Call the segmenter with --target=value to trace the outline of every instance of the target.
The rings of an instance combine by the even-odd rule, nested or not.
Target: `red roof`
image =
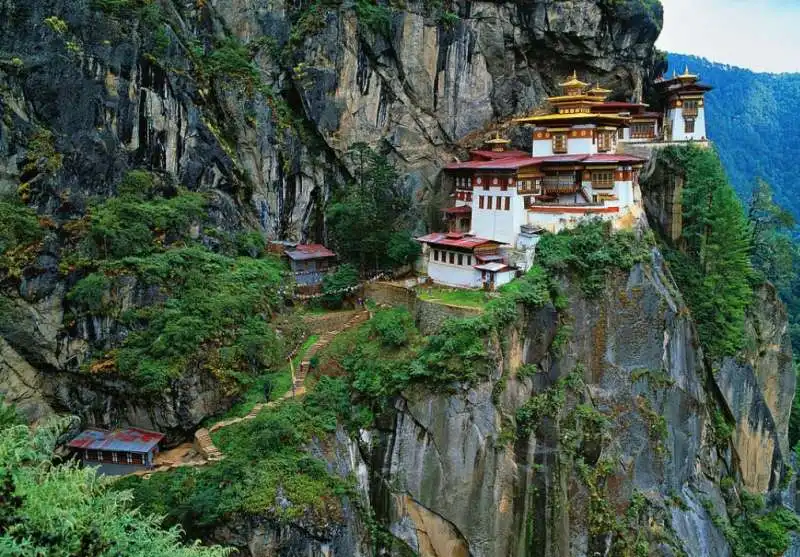
[[[619,207],[612,206],[608,207],[602,206],[587,206],[575,205],[571,206],[559,205],[533,205],[528,208],[528,212],[549,213],[557,213],[555,214],[566,213],[582,214],[593,213],[619,213]]]
[[[513,170],[525,167],[546,164],[571,163],[635,163],[646,162],[643,158],[628,155],[606,154],[571,154],[573,155],[526,156],[512,159],[495,161],[472,161],[461,163],[456,163],[446,166],[447,170],[463,169],[484,170],[501,170],[506,169]]]
[[[593,107],[594,109],[601,108],[614,108],[618,109],[631,108],[640,108],[649,106],[643,103],[635,103],[619,101],[607,101]]]
[[[525,154],[520,156],[508,157],[503,159],[486,161],[470,161],[459,163],[453,163],[446,166],[445,169],[450,170],[516,170],[520,168],[532,165],[537,163],[529,155]]]
[[[595,154],[591,155],[587,155],[585,159],[581,162],[588,164],[605,163],[630,163],[632,164],[645,162],[645,159],[636,156],[615,154]]]
[[[457,233],[433,233],[416,239],[420,242],[435,245],[468,249],[473,249],[479,246],[487,244],[495,244],[500,245],[500,242],[483,238]]]
[[[488,150],[474,150],[469,153],[474,157],[482,158],[488,160],[493,160],[509,158],[524,157],[528,155],[528,153],[520,150],[511,150],[499,152]]]
[[[143,453],[147,453],[161,441],[165,438],[165,434],[137,428],[130,428],[119,430],[113,432],[105,430],[92,428],[84,431],[68,443],[68,447],[75,449]]]
[[[462,206],[447,208],[443,209],[442,211],[447,214],[465,214],[473,212],[471,206],[467,205]]]
[[[332,257],[336,257],[336,254],[321,244],[301,244],[296,246],[293,250],[286,250],[286,255],[293,260],[304,260],[325,258]]]

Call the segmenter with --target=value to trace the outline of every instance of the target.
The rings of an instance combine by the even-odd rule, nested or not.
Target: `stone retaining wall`
[[[459,318],[472,317],[482,314],[482,309],[448,305],[437,302],[422,300],[418,298],[414,290],[394,283],[380,283],[376,282],[365,286],[365,297],[379,305],[384,305],[396,307],[400,306],[406,307],[414,317],[416,325],[423,335],[433,334],[439,330],[443,322],[449,318]]]
[[[350,321],[357,312],[353,310],[351,311],[341,311],[333,313],[318,315],[308,315],[303,317],[303,322],[308,328],[310,335],[319,335],[334,330],[340,330]]]

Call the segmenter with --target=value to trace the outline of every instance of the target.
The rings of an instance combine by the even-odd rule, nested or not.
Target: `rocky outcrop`
[[[153,171],[163,183],[206,193],[212,226],[223,232],[257,229],[270,238],[324,240],[324,209],[333,187],[349,177],[348,147],[362,141],[389,155],[423,200],[436,189],[440,164],[458,154],[457,142],[494,122],[535,109],[563,76],[576,69],[585,78],[601,80],[622,96],[639,95],[656,67],[653,44],[661,24],[661,7],[649,8],[639,1],[614,2],[599,0],[512,2],[455,2],[443,6],[414,1],[401,10],[380,4],[377,19],[351,3],[324,2],[300,5],[279,0],[190,1],[142,3],[132,2],[9,1],[0,3],[0,195],[17,195],[46,219],[51,228],[38,259],[22,271],[22,280],[5,280],[1,293],[15,302],[18,328],[1,331],[12,351],[15,369],[25,365],[47,375],[55,399],[30,411],[34,417],[50,406],[82,410],[89,419],[137,420],[148,413],[144,424],[173,428],[202,418],[216,396],[195,384],[146,410],[115,411],[117,386],[87,387],[78,376],[53,374],[75,371],[87,357],[91,336],[126,334],[100,315],[72,325],[64,319],[64,295],[77,278],[59,265],[68,245],[64,225],[85,217],[90,199],[113,197],[123,175],[133,167]],[[197,395],[203,403],[187,408],[183,402]],[[20,391],[7,380],[0,383],[1,391]],[[3,364],[3,377],[11,377],[11,364]]]
[[[529,315],[508,333],[503,350],[496,346],[497,370],[490,381],[451,395],[410,395],[397,406],[393,420],[380,430],[381,442],[373,443],[371,472],[376,476],[371,496],[390,523],[390,530],[414,548],[430,528],[427,516],[437,516],[442,543],[465,548],[471,556],[516,555],[559,556],[594,555],[612,540],[594,535],[589,524],[599,518],[591,500],[600,495],[608,501],[608,513],[623,515],[637,494],[644,494],[648,519],[661,525],[661,544],[685,550],[690,555],[729,555],[727,545],[698,502],[701,498],[723,501],[717,487],[706,479],[729,474],[728,464],[709,441],[708,399],[703,386],[704,369],[690,319],[656,252],[652,264],[638,266],[627,276],[617,275],[598,298],[587,298],[578,287],[568,287],[571,336],[561,355],[550,350],[557,323],[552,308]],[[517,411],[534,397],[540,396],[577,369],[583,386],[549,419],[545,418],[529,436],[518,434]],[[588,425],[568,424],[576,405],[607,420],[609,427],[602,444],[586,437]],[[540,371],[532,378],[517,378],[516,371],[523,364],[535,365]],[[408,511],[397,499],[425,507],[426,513]],[[589,467],[591,479],[581,475],[578,461]],[[601,466],[608,466],[607,477],[592,477]],[[640,525],[650,537],[646,520]],[[608,490],[597,492],[602,481]],[[672,496],[684,502],[670,502]]]

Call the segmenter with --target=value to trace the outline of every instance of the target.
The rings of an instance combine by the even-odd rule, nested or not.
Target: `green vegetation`
[[[323,294],[321,301],[325,306],[331,309],[340,309],[353,288],[358,285],[359,278],[357,269],[353,265],[345,264],[340,266],[334,271],[327,274],[323,277],[323,281],[322,290]]]
[[[198,194],[182,191],[170,197],[163,197],[151,174],[134,170],[126,175],[118,187],[120,196],[95,205],[81,226],[76,227],[76,250],[67,260],[93,271],[77,282],[67,295],[72,314],[111,315],[130,331],[120,345],[87,363],[84,371],[93,374],[115,372],[127,378],[142,392],[159,392],[184,373],[205,370],[215,375],[232,394],[249,386],[264,370],[274,370],[284,355],[287,338],[277,336],[269,321],[279,306],[279,286],[286,283],[281,262],[273,258],[232,257],[211,252],[204,247],[192,244],[190,226],[202,223],[205,212],[205,199]],[[138,306],[122,312],[119,302],[133,283],[148,293]]]
[[[11,277],[20,277],[21,269],[32,260],[44,235],[44,231],[41,227],[36,213],[15,199],[8,197],[0,197],[0,269],[5,269]],[[0,271],[0,279],[4,273]]]
[[[303,399],[283,401],[278,407],[263,411],[254,419],[224,428],[213,434],[214,442],[227,457],[222,461],[202,468],[182,468],[154,475],[149,480],[127,478],[115,484],[116,489],[133,488],[136,502],[147,511],[166,516],[167,525],[180,524],[190,533],[218,523],[237,514],[260,515],[283,521],[305,518],[321,524],[341,519],[340,497],[348,492],[350,486],[345,480],[329,475],[324,462],[306,453],[303,447],[315,437],[322,438],[334,433],[340,420],[346,420],[352,415],[347,385],[341,380],[324,377]]]
[[[613,232],[610,223],[597,220],[579,224],[576,229],[553,235],[544,236],[537,247],[537,262],[553,274],[561,274],[568,271],[575,274],[580,280],[581,287],[588,296],[596,296],[602,292],[607,275],[614,269],[628,271],[634,264],[648,260],[649,250],[646,242],[638,240],[634,234],[629,232]]]
[[[229,258],[198,247],[171,250],[142,258],[129,258],[105,264],[103,271],[116,277],[128,274],[136,276],[142,283],[160,288],[168,297],[162,304],[145,306],[122,315],[123,320],[132,330],[120,347],[88,367],[88,372],[97,373],[112,368],[131,380],[142,390],[158,392],[189,369],[206,369],[233,386],[247,385],[257,371],[277,365],[284,346],[264,317],[275,310],[279,301],[277,293],[282,277],[280,261],[271,259]],[[69,295],[79,303],[85,303],[82,293],[96,290],[97,275],[91,275],[78,283]]]
[[[752,298],[751,280],[753,276],[750,260],[750,230],[740,203],[729,185],[719,159],[714,151],[693,146],[670,147],[659,152],[659,158],[671,168],[685,170],[686,180],[683,195],[683,229],[675,248],[665,248],[665,256],[697,323],[700,338],[707,355],[716,359],[733,354],[742,347],[745,311]]]
[[[230,552],[219,548],[181,545],[181,532],[177,529],[165,530],[160,526],[161,518],[133,509],[130,492],[112,490],[98,478],[94,469],[55,463],[52,459],[57,440],[68,424],[68,420],[41,426],[34,432],[24,425],[0,426],[0,502],[0,554],[10,556],[54,555],[73,555],[149,557],[156,555],[167,557],[220,557]]]
[[[392,12],[390,7],[381,3],[380,0],[356,0],[355,5],[355,10],[360,24],[373,33],[377,35],[388,35],[391,28],[391,22]]]
[[[723,533],[731,546],[734,557],[779,557],[785,553],[791,542],[791,533],[800,531],[800,517],[788,509],[781,507],[767,512],[762,497],[741,492],[741,508],[734,512],[730,519],[726,516],[720,516],[715,510],[712,503],[707,500],[701,502],[714,523]]]
[[[395,168],[385,156],[376,153],[363,143],[352,145],[349,153],[355,169],[355,180],[336,192],[327,212],[327,219],[332,247],[341,259],[356,266],[361,272],[379,270],[406,264],[414,260],[420,249],[410,239],[408,232],[414,219],[414,206],[410,189],[401,181]]]
[[[427,285],[416,288],[416,293],[419,299],[448,305],[477,308],[484,308],[491,298],[487,292],[480,290],[473,290],[449,288],[438,285]]]
[[[124,194],[116,198],[111,198],[92,208],[91,213],[88,234],[80,247],[81,254],[91,259],[123,258],[129,256],[140,256],[162,249],[165,242],[188,237],[190,225],[201,222],[205,215],[205,199],[200,194],[183,191],[170,198],[154,197],[150,199],[142,199],[136,196]]]

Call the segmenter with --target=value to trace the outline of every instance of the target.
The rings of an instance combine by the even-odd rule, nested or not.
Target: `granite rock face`
[[[212,225],[223,233],[257,229],[267,238],[325,240],[324,210],[332,189],[349,178],[348,147],[362,141],[389,155],[423,202],[437,187],[440,164],[460,154],[457,142],[494,122],[535,109],[565,75],[576,69],[584,79],[599,79],[625,97],[640,94],[656,64],[653,44],[661,24],[661,8],[647,8],[638,1],[455,2],[446,9],[414,1],[403,10],[385,8],[386,24],[376,25],[350,3],[324,2],[306,5],[280,0],[158,1],[141,11],[137,2],[79,2],[6,0],[0,4],[0,194],[18,196],[57,227],[85,216],[91,200],[115,196],[119,182],[129,169],[150,170],[164,183],[206,193]],[[162,401],[132,407],[114,393],[124,391],[124,385],[89,384],[75,373],[87,356],[91,344],[126,334],[110,319],[99,316],[67,323],[65,294],[80,277],[61,268],[65,238],[49,233],[37,260],[24,269],[19,280],[1,273],[3,295],[13,302],[15,327],[1,327],[5,344],[0,390],[16,400],[29,396],[31,416],[40,417],[53,408],[77,411],[92,424],[105,418],[138,425],[189,429],[207,414],[223,408],[226,402],[209,377],[181,387]],[[32,382],[53,385],[39,404],[19,382],[33,370],[46,376]],[[241,51],[253,67],[236,65]]]

